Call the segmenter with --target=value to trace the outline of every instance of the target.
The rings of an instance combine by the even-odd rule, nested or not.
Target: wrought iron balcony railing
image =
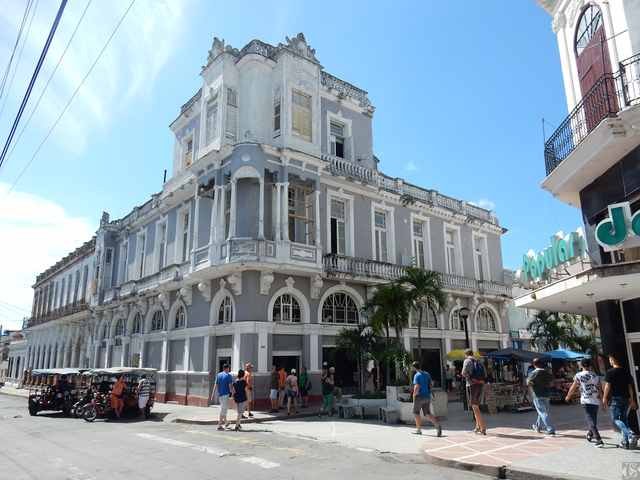
[[[545,143],[544,150],[546,172],[547,176],[566,158],[570,155],[581,142],[606,118],[614,117],[621,111],[630,106],[640,104],[640,53],[620,63],[618,72],[614,74],[606,74],[601,77],[563,121],[557,129]]]
[[[89,306],[87,302],[83,301],[78,301],[53,310],[43,315],[27,319],[26,324],[27,328],[70,315],[83,311],[88,309]]]
[[[403,276],[406,271],[406,266],[362,258],[330,254],[324,256],[323,262],[325,274],[332,277],[343,278],[366,278],[391,281],[396,280]],[[443,288],[451,290],[462,290],[508,297],[512,297],[512,290],[510,286],[498,282],[479,280],[458,275],[440,272],[440,276]]]

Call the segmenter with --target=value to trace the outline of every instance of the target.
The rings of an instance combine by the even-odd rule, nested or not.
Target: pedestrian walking
[[[300,396],[302,403],[302,408],[307,408],[308,404],[308,400],[311,389],[311,382],[306,367],[302,366],[300,374],[298,381],[299,385]]]
[[[251,418],[253,417],[252,411],[253,405],[254,396],[253,389],[254,385],[253,366],[249,361],[245,365],[245,373],[244,378],[246,382],[247,386],[247,394],[246,409],[248,417]]]
[[[217,430],[222,430],[229,425],[227,418],[229,404],[229,400],[231,393],[231,385],[233,381],[232,375],[229,372],[229,365],[224,363],[223,370],[216,376],[216,380],[211,397],[212,402],[217,391],[220,406],[220,410],[218,426]]]
[[[298,383],[298,379],[296,369],[291,369],[290,373],[287,377],[285,381],[285,396],[287,399],[287,415],[291,415],[293,405],[293,413],[296,414],[297,412],[297,399],[299,394]]]
[[[270,391],[269,395],[271,406],[270,413],[277,413],[278,411],[279,380],[280,375],[278,371],[276,365],[272,365],[271,373],[270,378]]]
[[[581,362],[582,371],[576,374],[573,382],[566,396],[565,401],[569,403],[578,388],[580,392],[580,402],[584,409],[588,431],[586,437],[590,443],[595,438],[595,446],[599,448],[603,447],[604,445],[597,427],[597,419],[599,406],[601,402],[602,394],[601,382],[597,374],[593,370],[591,359],[583,359]]]
[[[463,363],[462,375],[466,382],[467,389],[466,393],[475,418],[475,426],[473,431],[486,436],[486,424],[480,410],[480,401],[486,377],[486,373],[482,364],[475,358],[471,349],[465,350],[465,359]]]
[[[633,380],[629,372],[621,366],[620,357],[616,354],[609,354],[609,362],[612,368],[606,372],[603,399],[603,408],[609,408],[611,418],[616,428],[620,431],[621,439],[619,446],[624,449],[635,448],[637,445],[637,438],[631,430],[628,424],[628,409],[637,410],[637,405],[634,395]]]
[[[231,392],[237,408],[237,415],[235,431],[241,430],[241,420],[243,417],[243,413],[245,410],[248,399],[248,385],[245,376],[245,370],[240,369],[237,375],[237,379],[232,383]]]
[[[126,385],[124,381],[124,375],[118,375],[115,383],[111,391],[111,405],[116,415],[117,419],[120,419],[124,408],[124,394]]]
[[[432,376],[427,372],[421,369],[419,362],[415,361],[412,365],[414,370],[412,398],[413,396],[413,411],[415,419],[416,429],[415,434],[422,435],[421,425],[422,421],[422,414],[434,425],[437,431],[437,437],[442,437],[442,428],[435,416],[431,415],[430,411],[431,397],[431,393],[433,386]]]
[[[278,372],[279,376],[279,399],[278,408],[280,409],[284,408],[284,404],[286,396],[285,395],[285,384],[287,375],[284,367],[281,367]]]
[[[150,383],[145,374],[140,377],[137,388],[138,398],[138,407],[141,414],[144,414],[148,402],[150,397]]]
[[[533,431],[540,433],[544,430],[548,435],[555,435],[555,429],[550,420],[550,390],[553,380],[553,375],[545,367],[545,363],[539,358],[533,359],[533,367],[527,379],[527,384],[532,392],[533,404],[537,412],[537,417],[536,421],[532,426]]]
[[[321,378],[321,384],[323,401],[319,416],[325,413],[332,417],[333,413],[333,400],[335,385],[335,381],[334,376],[335,368],[331,367],[330,369],[326,370],[323,374]]]

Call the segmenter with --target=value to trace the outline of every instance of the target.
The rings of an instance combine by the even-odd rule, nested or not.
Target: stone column
[[[94,346],[93,364],[93,368],[98,368],[100,367],[99,362],[99,353],[100,343],[96,342]]]
[[[81,366],[78,363],[78,349],[77,340],[76,340],[71,343],[71,365],[69,365],[73,368],[77,368]]]
[[[321,229],[320,206],[320,196],[321,194],[319,182],[316,184],[315,197],[315,246],[320,249],[321,243]]]
[[[168,355],[169,351],[168,346],[168,339],[164,338],[162,342],[162,352],[161,367],[161,371],[166,372],[168,367]]]
[[[265,195],[264,182],[264,176],[261,176],[259,182],[259,208],[258,231],[258,238],[263,239],[264,237],[264,199]]]
[[[184,367],[183,368],[184,371],[190,371],[189,365],[190,349],[190,337],[186,337],[184,340],[183,362]]]
[[[143,369],[144,363],[145,345],[145,341],[141,341],[140,352],[139,359],[139,363],[138,367]]]
[[[216,186],[213,191],[212,208],[211,212],[211,216],[210,227],[211,225],[209,240],[210,245],[214,244],[217,240],[217,225],[218,217],[217,210],[220,196],[219,192],[221,187]]]
[[[237,180],[231,180],[231,193],[230,216],[230,220],[228,240],[236,236],[236,226],[237,204]]]
[[[210,360],[209,356],[210,348],[210,337],[208,336],[204,336],[203,349],[203,371],[209,372],[210,370]]]
[[[129,363],[129,356],[128,351],[129,353],[130,342],[129,338],[122,338],[122,345],[120,363],[121,366],[126,366],[126,367],[130,366]]]
[[[309,367],[311,372],[316,372],[320,370],[319,359],[319,336],[316,334],[312,334],[309,336],[310,346],[310,362]]]
[[[281,186],[280,182],[275,184],[276,192],[276,226],[275,237],[276,243],[282,239],[281,224]]]
[[[227,232],[225,232],[226,204],[226,188],[224,185],[220,187],[220,197],[219,206],[220,208],[218,218],[218,241],[221,242],[225,241],[227,237]]]
[[[61,368],[63,367],[63,363],[64,351],[62,346],[58,345],[56,348],[56,353],[55,368]]]
[[[261,329],[258,334],[258,373],[267,373],[270,371],[268,353],[268,333],[266,329]]]
[[[113,344],[112,340],[109,338],[106,342],[105,352],[104,357],[104,367],[106,368],[110,367],[111,361],[111,348]]]
[[[282,212],[282,237],[283,241],[289,241],[288,222],[288,187],[289,183],[285,181],[282,185],[283,190],[282,199],[282,208],[281,206]]]

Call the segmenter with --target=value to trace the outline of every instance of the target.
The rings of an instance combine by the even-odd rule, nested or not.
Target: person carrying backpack
[[[474,357],[471,348],[465,351],[465,357],[462,370],[462,375],[466,380],[468,399],[475,417],[475,425],[474,432],[486,435],[486,424],[480,410],[480,401],[486,377],[486,373],[483,365]]]

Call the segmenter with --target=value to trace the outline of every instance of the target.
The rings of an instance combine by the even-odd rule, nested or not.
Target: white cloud
[[[172,55],[180,46],[180,41],[186,26],[185,12],[191,7],[187,1],[137,0],[95,68],[79,92],[50,139],[77,156],[84,151],[94,130],[108,126],[112,114],[127,107],[134,97],[149,97],[155,80]],[[129,4],[129,0],[120,0],[111,2],[92,1],[72,43],[45,94],[33,121],[41,130],[48,130],[92,64]],[[12,111],[3,120],[12,117],[23,94],[47,35],[58,6],[58,2],[38,2],[38,6],[9,99],[6,111]],[[68,3],[27,108],[29,112],[61,55],[87,3],[78,1]],[[0,9],[0,61],[3,66],[10,54],[24,6],[23,2],[7,2],[6,8]]]
[[[404,168],[406,171],[411,172],[417,171],[417,166],[413,160],[409,160],[405,165]]]
[[[495,203],[489,199],[483,198],[477,201],[473,201],[469,202],[471,204],[491,211],[495,210]]]
[[[0,277],[0,302],[8,303],[30,312],[33,292],[31,288],[36,276],[64,256],[91,238],[97,228],[86,219],[72,216],[56,203],[30,193],[14,191],[7,197],[8,184],[0,182],[0,237],[1,241],[0,256],[0,263],[2,270]],[[7,308],[0,310],[0,323],[6,328],[20,328],[23,316],[14,309]]]

